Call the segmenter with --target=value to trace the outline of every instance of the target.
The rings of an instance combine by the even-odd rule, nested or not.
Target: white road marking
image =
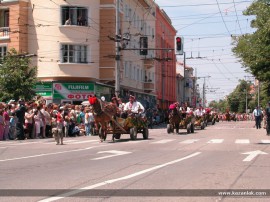
[[[174,139],[163,139],[165,140],[161,140],[156,142],[152,142],[151,144],[163,144],[176,140]]]
[[[162,164],[143,170],[139,171],[129,175],[118,178],[113,179],[105,181],[92,185],[85,187],[61,194],[57,196],[56,196],[41,200],[38,202],[49,202],[58,200],[62,199],[66,197],[70,197],[70,196],[86,191],[84,190],[89,190],[106,185],[111,184],[116,182],[125,180],[133,178],[155,170],[157,170],[164,167],[175,164],[182,161],[196,156],[200,154],[201,154],[201,152],[198,152],[194,153],[182,158]]]
[[[264,144],[270,144],[270,140],[261,140],[261,143]]]
[[[8,147],[0,147],[0,149],[3,149]]]
[[[82,142],[84,141],[74,140],[76,139],[70,140],[65,140],[65,137],[63,141],[65,142],[63,143],[67,143],[71,144],[69,143],[73,144],[73,142]],[[49,141],[51,142],[46,142],[43,144],[54,144],[57,142],[53,141]],[[95,140],[90,140],[93,141]],[[86,141],[87,141],[87,140],[86,139]],[[97,141],[98,141],[98,140],[97,139]]]
[[[99,154],[105,153],[109,153],[112,155],[109,155],[105,156],[92,159],[93,160],[99,160],[113,157],[127,154],[129,154],[132,152],[120,151],[114,150],[111,150],[107,151],[103,151],[96,153]]]
[[[190,139],[180,142],[182,144],[191,144],[196,142],[200,140],[198,139]]]
[[[87,150],[94,148],[96,147],[93,147],[95,146],[81,149],[71,150],[58,152],[52,153],[46,153],[37,155],[29,156],[20,157],[7,159],[0,159],[0,162],[12,161],[17,160],[26,159],[39,157],[46,156],[54,155],[59,154],[74,152],[82,151]]]
[[[99,142],[99,140],[88,140],[84,141],[81,141],[68,143],[71,144],[80,144],[92,142]]]
[[[264,154],[268,154],[268,153],[260,151],[261,150],[255,150],[257,151],[253,151],[244,153],[241,154],[248,154],[248,156],[242,161],[251,161],[252,160],[257,156],[261,154],[266,155]]]
[[[225,140],[223,139],[213,139],[207,142],[208,143],[215,143],[213,144],[220,143],[221,143]]]
[[[236,139],[235,143],[238,144],[249,144],[250,142],[250,140],[248,139]]]

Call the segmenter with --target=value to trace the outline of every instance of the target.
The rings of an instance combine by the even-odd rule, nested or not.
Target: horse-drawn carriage
[[[205,116],[200,116],[196,115],[195,118],[194,128],[200,128],[201,130],[205,129],[206,125],[205,120]]]
[[[170,108],[167,127],[167,132],[168,134],[173,133],[175,129],[176,133],[179,133],[179,129],[186,129],[188,134],[190,133],[194,133],[194,121],[193,116],[192,114],[182,113],[176,108],[172,106]]]
[[[98,134],[101,142],[106,140],[108,134],[112,134],[112,140],[116,139],[120,139],[122,134],[129,134],[131,139],[136,141],[138,133],[142,133],[144,139],[148,139],[149,134],[148,127],[147,119],[144,115],[137,113],[130,113],[126,119],[118,117],[118,109],[116,105],[112,103],[106,103],[103,107],[100,100],[95,97],[89,97],[89,103],[93,106],[95,123],[95,133]]]

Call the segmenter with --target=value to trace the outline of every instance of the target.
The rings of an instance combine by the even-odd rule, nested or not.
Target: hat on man
[[[135,100],[135,96],[130,95],[129,98],[129,100]]]

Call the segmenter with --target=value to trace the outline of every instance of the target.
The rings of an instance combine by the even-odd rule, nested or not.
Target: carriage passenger
[[[130,95],[129,100],[129,102],[125,104],[124,109],[124,111],[129,112],[135,113],[139,113],[140,114],[144,112],[144,108],[142,104],[138,101],[136,100],[134,96]]]
[[[194,113],[195,116],[202,116],[206,113],[205,112],[202,107],[201,105],[200,107],[195,110]]]

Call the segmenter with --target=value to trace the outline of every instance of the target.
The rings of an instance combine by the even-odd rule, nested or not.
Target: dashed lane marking
[[[190,139],[180,142],[182,144],[191,144],[196,142],[200,140],[198,139]]]
[[[223,139],[213,139],[209,141],[206,143],[211,143],[216,144],[221,143],[225,140]]]
[[[170,142],[175,141],[175,139],[165,139],[155,142],[150,143],[152,144],[164,144]]]
[[[249,144],[250,142],[250,140],[248,139],[236,139],[235,142],[237,144]]]

